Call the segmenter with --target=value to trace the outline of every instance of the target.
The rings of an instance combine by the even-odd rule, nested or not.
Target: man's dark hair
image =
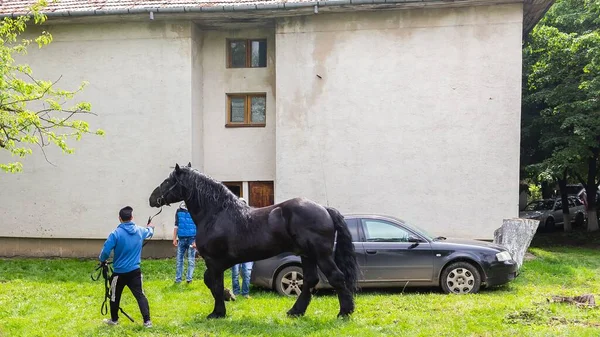
[[[132,217],[133,208],[129,206],[126,206],[119,211],[119,217],[120,217],[122,221],[129,221],[133,218]]]

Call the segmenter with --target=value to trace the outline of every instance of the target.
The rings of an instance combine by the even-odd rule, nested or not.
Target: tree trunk
[[[563,226],[564,232],[570,232],[572,231],[571,214],[569,213],[563,213],[564,224]]]
[[[571,217],[569,207],[567,191],[566,187],[567,183],[567,170],[564,170],[562,177],[558,178],[558,183],[560,190],[561,197],[562,203],[562,211],[563,215],[564,223],[563,227],[565,232],[569,232],[572,231],[571,221]]]
[[[542,197],[543,199],[547,199],[552,198],[553,193],[553,189],[547,181],[543,181],[541,184],[541,189]]]
[[[588,216],[588,223],[587,230],[590,232],[598,231],[599,230],[597,214],[596,209],[592,210],[588,210],[587,214]]]
[[[585,186],[587,203],[588,225],[587,230],[590,232],[598,231],[599,230],[597,214],[597,210],[596,197],[598,189],[598,184],[595,179],[597,174],[597,166],[598,150],[593,151],[594,155],[593,157],[588,158],[588,170],[587,181]]]

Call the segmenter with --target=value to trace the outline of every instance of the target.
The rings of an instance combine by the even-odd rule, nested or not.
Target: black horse
[[[304,280],[301,293],[294,305],[286,314],[293,316],[303,316],[311,300],[311,291],[319,281],[317,267],[322,271],[337,293],[340,304],[339,316],[349,316],[354,310],[354,302],[353,295],[356,289],[358,269],[352,238],[342,215],[335,208],[324,207],[310,200],[302,198],[291,199],[275,205],[261,208],[252,208],[248,206],[230,191],[226,186],[194,169],[188,163],[187,167],[176,166],[174,171],[152,192],[149,201],[151,207],[158,207],[184,201],[197,227],[196,244],[199,254],[204,258],[207,268],[203,277],[215,300],[214,310],[207,318],[218,318],[226,316],[223,279],[225,270],[239,263],[259,260],[271,257],[283,252],[293,252],[301,256],[303,268]],[[333,247],[337,233],[335,255]]]

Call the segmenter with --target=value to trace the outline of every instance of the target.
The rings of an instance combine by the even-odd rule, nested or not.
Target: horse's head
[[[151,207],[159,207],[183,201],[186,189],[181,180],[191,166],[190,162],[187,167],[181,168],[177,163],[174,170],[174,171],[152,192],[149,199],[149,203]]]

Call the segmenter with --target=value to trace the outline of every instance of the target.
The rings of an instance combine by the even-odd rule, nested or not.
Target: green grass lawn
[[[543,336],[600,336],[600,309],[586,309],[567,304],[546,302],[553,295],[577,296],[585,293],[600,294],[600,257],[596,249],[571,248],[551,246],[529,249],[537,258],[526,262],[519,277],[507,286],[483,291],[479,294],[466,296],[446,295],[431,289],[382,291],[363,291],[356,295],[356,313],[348,320],[337,319],[338,305],[337,297],[331,292],[321,292],[315,297],[303,318],[288,318],[285,313],[293,304],[293,299],[280,297],[272,292],[252,288],[252,299],[239,298],[236,302],[227,302],[227,318],[219,320],[207,320],[205,316],[212,311],[213,301],[209,291],[199,278],[190,285],[174,285],[175,261],[171,259],[161,260],[144,260],[142,264],[145,291],[149,301],[154,328],[143,329],[138,307],[130,292],[125,290],[121,306],[137,321],[132,323],[122,316],[118,327],[103,326],[100,308],[104,293],[104,283],[92,281],[89,275],[96,263],[90,260],[58,259],[0,259],[0,336],[281,336]],[[198,263],[196,275],[203,275],[203,263]],[[230,287],[230,277],[226,274],[226,286]]]

